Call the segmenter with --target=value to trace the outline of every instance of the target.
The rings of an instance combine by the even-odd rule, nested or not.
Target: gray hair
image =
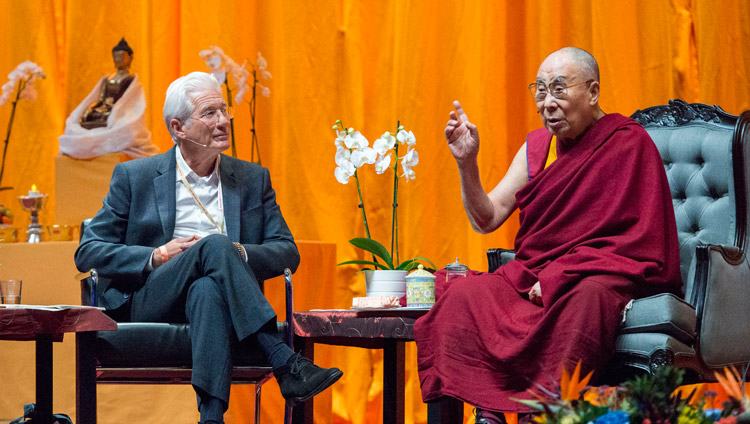
[[[557,53],[564,53],[569,55],[571,59],[579,65],[581,69],[588,78],[598,82],[600,78],[598,63],[592,54],[583,49],[575,47],[566,47],[554,52]]]
[[[198,92],[215,90],[221,94],[221,86],[214,76],[208,73],[202,72],[193,72],[189,74],[179,78],[170,84],[166,92],[166,96],[163,111],[163,119],[174,142],[180,141],[170,125],[171,119],[176,119],[183,123],[184,127],[190,127],[190,117],[194,111],[193,95]]]

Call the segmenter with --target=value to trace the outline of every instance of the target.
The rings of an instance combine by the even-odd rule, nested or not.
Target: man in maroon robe
[[[477,423],[502,422],[502,412],[529,412],[529,408],[511,398],[529,399],[527,391],[540,385],[551,390],[564,367],[571,372],[580,360],[584,372],[601,368],[611,357],[624,306],[631,299],[662,292],[680,292],[681,284],[676,227],[668,184],[660,156],[652,140],[638,123],[619,114],[605,114],[598,104],[600,89],[598,65],[592,55],[583,50],[569,47],[550,54],[540,66],[536,81],[530,85],[544,127],[530,133],[501,181],[487,195],[481,185],[477,162],[480,135],[457,101],[444,132],[460,173],[463,203],[474,230],[484,234],[495,230],[519,207],[520,227],[515,240],[516,258],[492,274],[473,272],[467,278],[454,280],[438,289],[439,298],[431,311],[416,322],[414,330],[418,351],[418,365],[423,399],[426,403],[447,395],[477,406]],[[558,159],[548,164],[550,145]]]

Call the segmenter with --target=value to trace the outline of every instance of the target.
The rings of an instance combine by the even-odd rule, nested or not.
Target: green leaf
[[[418,256],[419,257],[415,257],[414,260],[421,260],[427,262],[432,268],[436,270],[439,269],[433,262],[428,259],[424,257]]]
[[[352,264],[363,265],[371,265],[377,268],[380,268],[384,270],[390,270],[383,264],[377,263],[372,261],[362,260],[352,260],[343,262],[337,264],[337,266],[344,265]]]
[[[418,264],[415,260],[416,259],[408,259],[410,260],[406,260],[399,264],[396,268],[396,270],[404,270],[409,271],[415,268],[417,268]]]
[[[394,269],[393,264],[393,260],[388,251],[383,245],[376,241],[368,238],[355,238],[350,240],[350,243],[356,247],[371,253],[376,256],[381,258],[388,265],[383,269]]]

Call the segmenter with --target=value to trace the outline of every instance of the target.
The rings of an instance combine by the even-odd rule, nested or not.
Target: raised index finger
[[[453,103],[455,109],[458,116],[459,121],[462,122],[466,122],[466,123],[470,122],[468,117],[461,106],[459,101],[455,100]]]

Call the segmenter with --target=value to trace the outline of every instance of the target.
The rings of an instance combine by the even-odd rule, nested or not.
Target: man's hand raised
[[[450,119],[447,123],[445,130],[445,135],[451,152],[459,165],[468,160],[476,160],[479,148],[479,137],[477,127],[469,121],[468,117],[458,101],[453,101],[455,111],[451,111],[449,115]]]

